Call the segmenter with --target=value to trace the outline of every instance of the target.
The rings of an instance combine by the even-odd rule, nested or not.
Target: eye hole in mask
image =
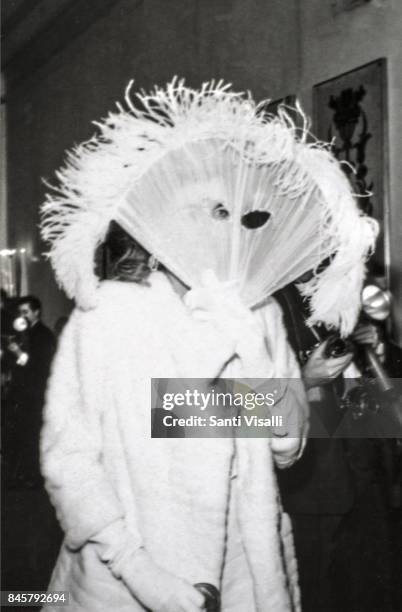
[[[214,206],[214,207],[211,212],[212,217],[215,219],[220,220],[224,220],[229,218],[230,214],[226,207],[225,207],[223,203],[219,203]]]
[[[265,225],[271,216],[271,214],[266,211],[257,210],[244,214],[241,219],[241,222],[244,227],[248,229],[257,229]]]

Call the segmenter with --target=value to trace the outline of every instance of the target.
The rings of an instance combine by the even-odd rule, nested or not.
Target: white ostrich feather
[[[374,247],[377,224],[360,213],[343,172],[326,145],[318,142],[307,143],[308,127],[306,120],[302,129],[296,127],[283,109],[277,117],[265,117],[251,96],[232,92],[222,81],[206,83],[196,91],[175,78],[165,89],[157,88],[149,95],[144,92],[136,94],[138,109],[129,97],[130,85],[126,93],[126,109],[119,105],[117,111],[98,124],[99,134],[68,154],[66,165],[57,173],[59,185],[51,190],[43,207],[42,235],[51,245],[50,257],[59,282],[82,309],[95,306],[98,281],[94,273],[94,251],[104,238],[111,220],[115,220],[163,264],[191,287],[198,285],[205,269],[213,269],[221,281],[236,281],[244,301],[252,307],[309,270],[316,270],[324,258],[335,253],[330,266],[299,288],[311,301],[311,324],[321,321],[347,334],[352,330],[360,307],[360,294],[367,256]],[[267,221],[255,230],[246,226],[257,210]]]

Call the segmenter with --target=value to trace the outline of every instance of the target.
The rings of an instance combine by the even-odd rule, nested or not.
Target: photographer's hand
[[[352,335],[354,341],[359,344],[371,346],[373,349],[377,346],[379,342],[379,335],[378,331],[377,326],[371,323],[360,323],[355,329]]]
[[[15,341],[11,341],[8,345],[8,347],[7,347],[9,351],[18,357],[22,352],[19,346]]]
[[[21,349],[19,345],[15,341],[11,341],[8,345],[8,350],[15,355],[17,359],[16,360],[17,365],[23,366],[27,363],[29,359],[29,355],[23,351]]]
[[[342,373],[351,362],[353,358],[353,353],[348,353],[339,357],[326,357],[325,353],[328,341],[328,339],[315,348],[310,355],[306,363],[302,369],[302,376],[306,387],[310,388],[331,383],[335,379]]]

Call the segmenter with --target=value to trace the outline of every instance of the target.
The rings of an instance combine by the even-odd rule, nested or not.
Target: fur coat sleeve
[[[56,510],[58,518],[65,533],[66,546],[76,550],[106,526],[124,516],[124,509],[102,464],[103,443],[101,403],[102,375],[101,365],[103,348],[93,337],[97,330],[96,321],[81,311],[76,310],[65,328],[53,366],[48,390],[41,441],[42,470],[49,495]],[[131,537],[140,545],[141,539],[138,530],[132,529]]]

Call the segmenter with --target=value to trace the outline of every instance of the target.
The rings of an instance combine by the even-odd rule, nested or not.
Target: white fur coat
[[[296,569],[287,517],[281,512],[273,469],[273,460],[268,439],[151,439],[150,377],[213,377],[230,356],[224,342],[218,341],[209,326],[193,320],[163,274],[152,274],[152,287],[109,281],[101,284],[98,308],[88,312],[75,310],[62,336],[49,383],[41,442],[42,468],[48,490],[66,536],[48,589],[70,591],[70,611],[91,612],[144,610],[127,589],[98,558],[95,548],[88,540],[122,516],[131,537],[146,548],[160,565],[191,583],[209,582],[219,587],[224,557],[229,490],[233,456],[237,457],[238,519],[243,543],[253,581],[257,612],[282,612],[299,609]],[[299,377],[295,360],[287,344],[278,305],[271,300],[259,314],[273,359],[272,376]],[[239,612],[256,612],[246,608],[239,602]]]

